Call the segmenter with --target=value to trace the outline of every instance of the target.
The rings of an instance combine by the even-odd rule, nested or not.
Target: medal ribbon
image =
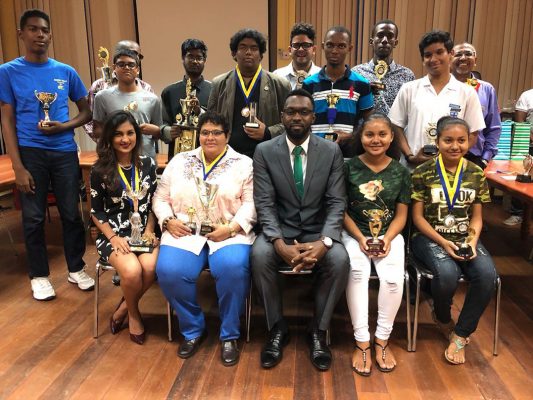
[[[135,191],[138,192],[139,190],[139,177],[137,168],[134,165],[133,170],[131,176],[131,184],[127,180],[125,175],[120,166],[117,166],[119,174],[121,178],[121,184],[124,190],[127,191],[131,191],[133,186],[134,188],[135,186]],[[128,198],[129,203],[133,208],[133,200]]]
[[[436,165],[437,166],[437,170],[444,193],[449,212],[451,213],[458,196],[462,179],[463,173],[463,166],[464,160],[462,157],[460,160],[457,169],[455,173],[453,186],[451,186],[442,160],[442,155],[439,154]]]
[[[256,86],[258,86],[258,82],[260,82],[259,77],[261,76],[262,68],[260,64],[250,84],[248,89],[246,89],[246,86],[243,78],[241,74],[238,66],[236,66],[236,74],[238,78],[239,84],[240,85],[238,85],[242,92],[245,98],[246,104],[248,105],[251,95]]]
[[[201,152],[202,163],[203,175],[203,180],[206,181],[206,180],[209,175],[215,168],[226,154],[227,152],[227,145],[225,149],[225,150],[215,158],[215,159],[211,164],[207,165],[207,164],[203,150]]]

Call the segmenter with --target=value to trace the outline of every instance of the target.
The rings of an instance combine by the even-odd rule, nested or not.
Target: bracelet
[[[112,241],[110,240],[118,235],[116,234],[112,235],[108,240],[108,241]]]
[[[171,216],[166,218],[165,219],[162,224],[162,229],[163,231],[167,229],[168,222],[171,220],[176,219],[176,217],[175,216]]]

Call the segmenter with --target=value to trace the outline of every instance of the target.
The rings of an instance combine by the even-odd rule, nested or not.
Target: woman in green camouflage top
[[[493,260],[479,240],[482,224],[482,204],[490,201],[488,187],[482,170],[476,165],[463,158],[469,147],[469,127],[465,121],[447,116],[440,119],[437,124],[437,143],[439,150],[439,156],[426,162],[415,169],[412,178],[413,221],[418,231],[413,236],[411,241],[413,254],[430,269],[434,276],[431,282],[431,290],[434,301],[434,309],[433,316],[438,325],[449,334],[450,343],[444,353],[446,360],[453,364],[461,364],[465,362],[465,346],[469,341],[469,336],[475,331],[481,316],[492,297],[496,276]],[[470,283],[462,309],[455,327],[451,315],[451,305],[458,283],[458,278],[463,272]]]

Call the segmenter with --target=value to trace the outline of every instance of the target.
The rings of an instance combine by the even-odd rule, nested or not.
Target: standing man
[[[374,110],[387,115],[401,87],[405,83],[415,79],[414,73],[408,68],[395,63],[392,56],[393,51],[398,43],[398,28],[394,21],[386,19],[377,22],[373,29],[369,43],[372,48],[374,53],[373,57],[369,62],[358,65],[352,68],[352,71],[358,73],[369,81],[374,97]],[[386,67],[382,66],[380,70],[380,62],[385,63]],[[384,89],[380,90],[380,83],[384,84]],[[384,75],[377,75],[384,72]]]
[[[260,63],[266,50],[266,40],[261,33],[253,29],[243,29],[234,34],[230,41],[230,48],[233,59],[237,62],[236,68],[215,78],[213,84],[208,103],[208,109],[213,110],[223,115],[230,123],[230,134],[229,145],[238,152],[253,158],[254,150],[258,143],[279,135],[283,129],[280,119],[283,103],[290,89],[290,85],[288,81],[267,71],[263,70]],[[256,120],[258,127],[244,127],[249,120],[251,102],[257,103],[257,113]]]
[[[471,130],[469,137],[472,146],[475,142],[479,131],[485,128],[482,111],[479,99],[474,89],[456,80],[450,72],[451,60],[453,56],[453,42],[448,32],[437,31],[425,33],[419,44],[419,49],[423,64],[427,72],[425,77],[403,84],[392,106],[389,117],[395,126],[401,150],[410,166],[414,167],[434,157],[436,153],[436,124],[440,118],[447,115],[466,120]]]
[[[202,74],[204,69],[207,56],[207,48],[204,42],[198,39],[186,39],[181,46],[181,54],[185,75],[183,79],[166,87],[161,94],[161,99],[163,107],[163,124],[161,128],[161,134],[163,139],[169,143],[168,155],[170,160],[174,154],[174,142],[181,132],[180,128],[176,124],[175,116],[183,111],[179,99],[186,99],[186,85],[188,80],[191,80],[192,89],[196,95],[190,97],[196,105],[193,111],[197,117],[201,112],[201,108],[206,109],[212,85],[210,81],[205,80]]]
[[[252,250],[251,260],[254,283],[263,299],[269,332],[269,338],[261,353],[261,365],[265,368],[272,368],[281,361],[283,348],[289,341],[288,325],[282,314],[282,295],[278,280],[279,270],[291,273],[312,272],[315,282],[315,313],[309,327],[308,341],[311,361],[318,370],[327,370],[331,367],[332,355],[326,341],[326,335],[334,308],[345,289],[349,272],[348,254],[341,242],[341,233],[346,200],[342,153],[337,145],[311,134],[311,126],[315,119],[313,98],[306,90],[298,89],[288,93],[281,119],[287,133],[257,146],[254,158],[254,200],[262,232],[255,241]]]
[[[320,68],[314,64],[313,59],[316,51],[315,40],[316,34],[314,28],[311,24],[303,23],[296,23],[293,27],[290,34],[290,40],[289,51],[291,55],[292,61],[289,65],[275,70],[273,74],[286,78],[290,83],[293,90],[301,87],[305,78],[310,75],[320,72]]]
[[[478,133],[477,141],[470,149],[465,157],[479,166],[484,170],[490,160],[497,154],[497,146],[501,133],[501,121],[496,92],[494,87],[490,83],[474,77],[472,71],[476,65],[477,57],[476,50],[472,44],[466,42],[454,46],[453,50],[452,71],[453,76],[459,81],[472,86],[477,93],[481,106],[485,124],[485,128]]]
[[[44,227],[48,190],[51,183],[62,222],[65,258],[69,272],[67,281],[77,284],[81,290],[91,290],[94,286],[94,280],[85,273],[83,257],[85,250],[85,233],[78,208],[79,192],[79,164],[73,128],[79,127],[91,119],[91,113],[86,98],[87,93],[79,76],[73,68],[48,57],[48,49],[52,38],[49,16],[41,10],[32,9],[24,12],[20,20],[18,36],[25,46],[26,55],[0,66],[0,103],[2,118],[2,129],[15,174],[17,188],[21,191],[22,219],[33,297],[38,300],[50,300],[56,296],[49,279],[49,269]],[[48,102],[50,121],[45,121],[44,105],[37,98],[41,92],[41,96],[49,95],[53,100]],[[75,102],[79,112],[77,116],[69,120],[68,100]]]
[[[364,77],[352,71],[346,63],[346,59],[353,46],[351,42],[351,33],[347,28],[340,26],[329,28],[322,44],[327,63],[320,72],[305,79],[302,88],[312,94],[315,102],[315,108],[316,120],[312,127],[312,133],[324,138],[331,128],[336,136],[336,141],[341,147],[346,158],[351,155],[350,147],[359,118],[364,117],[372,111],[374,102],[369,83]],[[334,95],[337,99],[336,104],[331,104],[328,95]]]

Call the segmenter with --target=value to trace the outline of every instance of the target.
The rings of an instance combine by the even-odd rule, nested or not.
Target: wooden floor
[[[264,313],[260,305],[254,304],[250,344],[242,342],[241,362],[236,367],[224,368],[219,361],[218,322],[213,284],[210,276],[202,276],[200,298],[207,315],[209,337],[195,356],[185,362],[175,355],[181,337],[175,332],[175,342],[168,342],[166,332],[165,301],[157,285],[150,289],[141,305],[145,316],[148,335],[146,344],[140,347],[130,341],[126,330],[115,336],[110,334],[107,321],[120,295],[120,290],[111,284],[111,272],[102,276],[100,338],[92,339],[93,292],[83,293],[67,282],[57,211],[52,207],[52,223],[46,223],[52,279],[58,297],[52,302],[37,302],[32,299],[27,274],[19,212],[11,210],[1,216],[1,228],[9,227],[16,244],[11,247],[5,229],[0,229],[0,389],[0,399],[144,399],[423,399],[533,399],[533,299],[533,266],[525,258],[532,243],[519,241],[519,227],[508,228],[500,222],[506,217],[500,206],[486,206],[488,232],[483,234],[485,244],[496,260],[503,286],[500,346],[499,356],[492,357],[492,330],[494,318],[494,302],[489,306],[467,350],[467,363],[462,366],[450,366],[443,358],[445,342],[431,322],[426,301],[422,305],[417,353],[406,352],[405,302],[399,312],[391,343],[399,365],[393,373],[385,374],[374,368],[371,378],[363,378],[351,372],[350,365],[353,342],[347,309],[343,298],[332,323],[332,348],[334,360],[331,370],[324,373],[316,371],[309,362],[305,340],[305,326],[311,307],[307,290],[291,281],[287,282],[285,305],[293,335],[280,365],[269,371],[260,368],[259,353],[265,339]],[[93,274],[96,257],[95,246],[90,244],[85,259]],[[456,317],[464,295],[463,289],[456,297],[453,309]],[[374,289],[370,315],[376,314]],[[4,205],[10,205],[10,198],[0,201]]]

